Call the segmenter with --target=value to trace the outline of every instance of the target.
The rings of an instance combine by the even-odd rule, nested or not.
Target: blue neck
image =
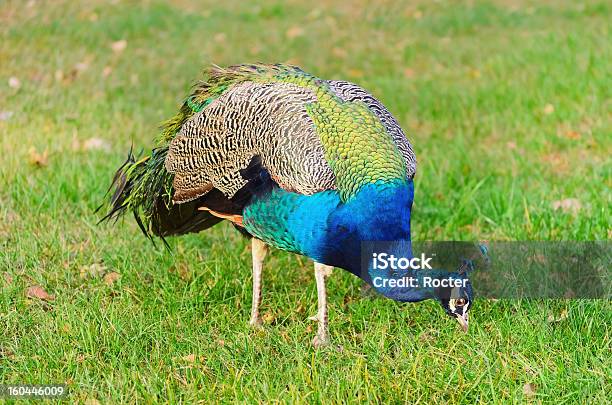
[[[334,211],[329,217],[325,243],[317,245],[319,252],[323,254],[322,262],[346,269],[364,280],[384,296],[397,301],[419,301],[435,297],[435,287],[427,286],[424,281],[449,277],[449,272],[433,270],[406,270],[394,271],[389,268],[382,270],[373,268],[369,248],[383,245],[389,250],[387,254],[393,254],[397,257],[412,258],[410,223],[411,211],[414,193],[413,181],[399,181],[395,183],[375,183],[364,187],[351,199]],[[389,280],[401,280],[405,281],[410,278],[414,280],[412,285],[405,282],[403,286],[389,287]],[[381,285],[381,280],[387,280],[386,286]]]
[[[400,301],[419,301],[433,296],[433,290],[409,288],[380,288],[374,282],[375,277],[380,276],[388,279],[409,276],[405,271],[401,274],[383,273],[375,271],[363,259],[364,245],[373,242],[395,241],[390,252],[399,257],[412,257],[410,224],[411,210],[414,193],[413,181],[404,179],[391,182],[378,182],[365,185],[353,196],[346,201],[342,201],[337,191],[330,190],[307,196],[289,192],[276,188],[263,197],[258,199],[244,211],[244,222],[248,231],[265,241],[277,247],[307,256],[318,262],[347,270],[361,278],[389,298]],[[427,272],[419,270],[414,276],[424,276]]]
[[[326,220],[326,226],[321,239],[316,241],[312,257],[330,265],[343,268],[362,278],[362,246],[363,242],[382,241],[404,241],[410,247],[410,219],[414,190],[413,181],[399,181],[391,183],[375,183],[366,185],[354,196],[343,204],[338,204],[329,214]]]
[[[369,284],[379,293],[390,299],[401,302],[414,302],[438,297],[440,295],[436,293],[436,281],[451,278],[460,279],[464,278],[456,273],[452,273],[442,270],[405,270],[373,269],[371,265],[367,269],[367,274],[364,280]],[[398,255],[406,256],[398,251]]]

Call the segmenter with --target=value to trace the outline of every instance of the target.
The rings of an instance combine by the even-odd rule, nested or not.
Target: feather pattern
[[[337,190],[344,202],[367,184],[412,178],[417,167],[412,148],[398,124],[385,107],[366,91],[354,84],[342,81],[325,81],[304,72],[296,67],[285,65],[239,65],[226,68],[214,67],[209,70],[204,81],[197,84],[176,115],[163,124],[157,147],[150,155],[138,160],[132,157],[118,171],[114,182],[115,192],[107,218],[115,218],[127,211],[132,211],[146,234],[168,235],[199,231],[217,222],[207,211],[197,211],[197,206],[207,206],[213,211],[239,213],[251,198],[254,189],[261,186],[262,173],[283,190],[309,196],[325,190]],[[200,226],[189,227],[189,220],[195,220]]]
[[[306,104],[317,100],[312,92],[290,83],[266,83],[244,82],[235,85],[184,124],[177,136],[171,143],[166,163],[167,170],[175,175],[174,184],[174,202],[178,203],[199,197],[203,186],[210,184],[230,197],[243,187],[246,181],[239,176],[239,170],[247,166],[253,155],[261,156],[272,177],[282,188],[305,194],[310,194],[334,187],[334,176],[324,157],[323,148],[305,108]]]
[[[174,174],[174,203],[186,202],[199,197],[214,187],[230,197],[244,186],[245,182],[237,173],[256,155],[262,157],[264,166],[276,182],[284,189],[308,195],[325,190],[338,189],[345,200],[365,184],[383,180],[389,181],[413,175],[416,163],[412,149],[397,123],[384,107],[363,89],[346,82],[326,82],[296,68],[282,65],[267,66],[261,65],[253,67],[236,67],[210,75],[223,83],[226,90],[218,97],[184,123],[177,135],[171,142],[166,164],[167,171]]]
[[[397,121],[384,105],[372,95],[364,89],[353,83],[345,81],[328,81],[333,92],[344,101],[351,102],[362,101],[367,107],[381,122],[392,138],[404,158],[407,170],[408,177],[413,178],[416,172],[417,163],[415,154],[411,145],[402,129]]]

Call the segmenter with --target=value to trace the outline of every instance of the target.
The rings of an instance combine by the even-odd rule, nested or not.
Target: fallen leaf
[[[16,77],[10,77],[8,81],[9,88],[10,87],[14,89],[19,89],[21,86],[21,81]]]
[[[12,275],[10,273],[6,272],[3,273],[3,279],[6,286],[7,284],[7,286],[13,283],[14,279]]]
[[[195,362],[196,358],[195,354],[188,354],[190,355],[183,356],[182,359],[184,361],[191,363]]]
[[[288,39],[294,39],[294,38],[302,36],[304,34],[304,30],[301,27],[297,26],[293,26],[287,30],[285,34]]]
[[[217,342],[218,346],[223,347],[225,346],[225,341],[221,339],[217,340]]]
[[[552,114],[555,110],[554,106],[551,104],[546,104],[543,109],[544,114],[548,115]]]
[[[511,141],[506,143],[507,148],[513,150],[517,148],[517,146],[515,142],[514,142]]]
[[[97,399],[93,398],[88,398],[84,401],[84,405],[100,405],[100,403]]]
[[[49,294],[41,287],[37,285],[36,286],[32,286],[27,289],[26,292],[26,296],[29,298],[37,298],[46,301],[52,301],[56,298],[54,296]]]
[[[39,71],[40,72],[32,73],[30,76],[31,80],[34,82],[39,83],[45,80],[49,77],[48,75],[44,73]]]
[[[470,70],[470,76],[477,79],[481,77],[481,73],[480,70],[474,68]]]
[[[83,354],[78,354],[76,357],[77,364],[78,363],[82,363],[85,359],[85,355]]]
[[[224,33],[218,33],[214,35],[213,38],[214,41],[220,43],[225,42],[226,38],[226,34]]]
[[[11,111],[0,111],[0,121],[6,121],[12,117],[14,113]]]
[[[14,352],[8,349],[0,347],[0,359],[4,358],[12,360],[16,357],[15,356]]]
[[[46,149],[41,153],[40,153],[33,147],[32,146],[29,150],[29,159],[31,164],[39,167],[43,167],[48,165],[48,152]]]
[[[534,384],[530,383],[526,383],[523,387],[523,393],[527,396],[531,396],[535,395],[535,392],[536,388]]]
[[[110,144],[106,141],[100,138],[94,137],[87,139],[83,144],[83,149],[86,150],[101,150],[110,151]]]
[[[75,64],[74,68],[78,73],[86,71],[89,67],[89,63],[85,61],[84,61],[76,64]]]
[[[102,77],[105,78],[109,77],[110,76],[112,72],[112,68],[109,66],[107,66],[103,68],[102,73]]]
[[[94,22],[98,20],[98,14],[94,13],[92,13],[91,15],[90,13],[89,20],[92,22]]]
[[[566,198],[566,199],[554,201],[552,203],[552,207],[555,211],[560,209],[564,212],[568,213],[570,212],[576,214],[582,208],[582,204],[578,199],[574,198]]]
[[[415,72],[413,69],[409,68],[405,68],[403,71],[403,73],[404,77],[410,79],[414,77],[415,76]]]
[[[127,41],[124,39],[113,42],[111,45],[111,49],[116,53],[120,53],[124,51],[126,49],[127,45]]]
[[[417,20],[421,19],[423,17],[423,13],[419,10],[416,10],[413,14],[413,18]]]
[[[555,172],[559,174],[569,172],[570,168],[569,159],[565,156],[557,152],[555,152],[542,156],[541,160],[551,165]]]
[[[105,274],[103,279],[106,284],[110,286],[114,284],[117,280],[119,280],[121,276],[119,273],[115,272],[111,272],[106,274]]]
[[[564,134],[566,138],[574,140],[578,140],[581,139],[581,135],[577,131],[569,130],[564,133]]]
[[[59,82],[63,81],[64,77],[64,72],[61,70],[59,69],[55,71],[54,76],[55,80],[58,82]]]

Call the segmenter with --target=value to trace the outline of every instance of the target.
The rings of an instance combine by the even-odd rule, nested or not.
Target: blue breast
[[[377,182],[362,187],[358,193],[345,202],[341,201],[339,194],[335,191],[326,191],[307,196],[275,188],[265,195],[257,196],[250,205],[245,208],[243,215],[243,223],[249,232],[276,247],[302,254],[322,263],[346,269],[360,276],[361,252],[361,242],[369,241],[410,240],[410,213],[414,193],[413,182],[409,180],[398,180],[390,183]]]

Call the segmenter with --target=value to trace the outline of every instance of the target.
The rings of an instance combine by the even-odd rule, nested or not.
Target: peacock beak
[[[463,331],[467,333],[468,329],[468,313],[466,312],[462,315],[457,315],[456,319],[457,319]]]

